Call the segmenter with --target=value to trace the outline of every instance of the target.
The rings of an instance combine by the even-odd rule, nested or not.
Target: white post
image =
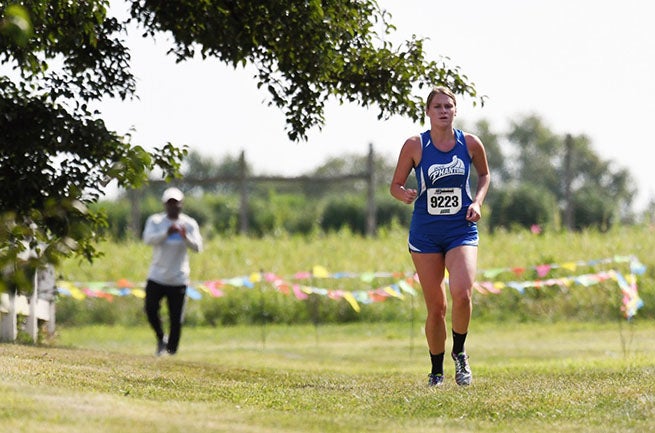
[[[33,342],[37,343],[38,331],[37,302],[38,302],[38,269],[34,271],[33,284],[33,288],[31,298],[29,302],[29,313],[27,317],[26,331],[32,338]]]
[[[56,282],[56,274],[53,264],[49,264],[39,269],[38,287],[39,305],[39,310],[38,314],[42,320],[47,320],[47,331],[49,336],[53,336],[55,332],[55,326],[56,322],[55,318]]]
[[[2,315],[1,328],[1,336],[2,341],[7,341],[12,342],[16,340],[17,336],[17,322],[15,302],[15,293],[10,291],[7,295],[8,300],[7,305],[7,314]]]
[[[47,323],[47,327],[48,333],[49,336],[53,336],[55,332],[55,322],[56,324],[55,317],[56,312],[55,309],[55,301],[50,299],[49,304],[49,319]]]

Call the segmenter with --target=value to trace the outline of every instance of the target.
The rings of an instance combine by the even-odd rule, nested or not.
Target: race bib
[[[429,214],[434,215],[450,215],[455,214],[461,210],[462,206],[462,193],[461,188],[429,188],[427,191],[427,209]]]

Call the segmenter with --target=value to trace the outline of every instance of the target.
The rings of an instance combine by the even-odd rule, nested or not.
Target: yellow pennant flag
[[[389,286],[387,286],[382,289],[382,290],[387,293],[393,297],[400,299],[404,299],[404,296],[400,293],[396,291],[391,287]]]
[[[343,294],[343,298],[350,304],[354,311],[358,312],[358,314],[361,310],[361,309],[358,303],[351,293],[349,292],[344,292]]]
[[[313,277],[318,278],[328,278],[330,274],[329,274],[328,270],[324,267],[319,265],[315,265],[312,270],[312,273]]]
[[[574,262],[567,262],[562,264],[561,263],[561,267],[567,270],[571,271],[575,271],[577,268],[577,264]]]
[[[253,283],[258,283],[262,281],[261,273],[257,272],[256,273],[252,273],[249,277],[249,281]]]
[[[58,281],[57,284],[60,287],[68,291],[73,298],[77,300],[82,300],[86,298],[86,296],[79,287],[78,287],[74,284],[72,282],[64,281]]]

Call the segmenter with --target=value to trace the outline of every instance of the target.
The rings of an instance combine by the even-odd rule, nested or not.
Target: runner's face
[[[434,95],[426,111],[427,116],[430,118],[431,124],[440,125],[448,125],[452,123],[456,113],[456,107],[453,100],[449,96],[439,93]]]
[[[173,199],[172,199],[165,203],[165,208],[167,215],[170,219],[177,219],[179,216],[181,212],[182,208],[182,203]]]

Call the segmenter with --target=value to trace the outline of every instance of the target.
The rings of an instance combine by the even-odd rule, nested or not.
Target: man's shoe
[[[158,340],[157,345],[157,347],[155,355],[159,357],[168,353],[167,348],[167,343],[166,338],[165,336],[163,340]]]
[[[444,380],[443,374],[436,374],[430,373],[428,376],[428,386],[431,387],[438,387],[442,385]]]
[[[463,352],[462,353],[456,354],[452,353],[452,357],[455,363],[455,372],[456,370],[455,379],[457,385],[464,386],[470,385],[472,381],[472,374],[468,362],[468,355]]]

